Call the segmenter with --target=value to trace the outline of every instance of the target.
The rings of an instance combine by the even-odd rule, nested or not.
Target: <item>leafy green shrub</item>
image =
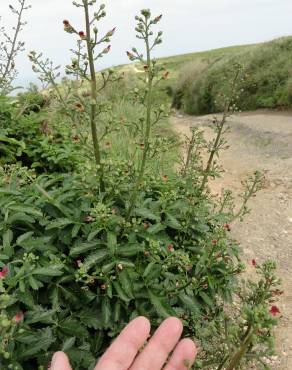
[[[167,120],[166,109],[156,97],[156,87],[169,73],[150,56],[153,48],[162,42],[162,31],[154,35],[151,29],[163,16],[152,17],[150,10],[144,9],[137,18],[137,36],[145,41],[147,60],[134,48],[127,53],[130,60],[140,62],[143,69],[139,84],[132,91],[126,108],[116,107],[116,114],[126,113],[122,130],[117,130],[108,101],[120,102],[119,95],[104,89],[109,81],[121,83],[112,70],[106,71],[96,78],[94,61],[110,52],[109,45],[97,53],[97,46],[110,41],[116,29],[110,30],[98,40],[98,31],[92,23],[105,17],[104,5],[100,6],[90,23],[89,8],[95,1],[82,0],[88,35],[83,31],[77,32],[67,19],[63,21],[65,31],[78,38],[79,56],[82,42],[87,53],[67,67],[67,73],[79,78],[59,86],[54,82],[58,68],[35,52],[29,53],[34,69],[53,91],[53,104],[59,105],[59,109],[24,115],[6,98],[1,99],[0,111],[2,143],[8,149],[0,172],[0,366],[9,369],[20,370],[45,369],[54,351],[62,349],[67,352],[75,369],[93,369],[96,360],[129,320],[139,315],[147,315],[155,329],[166,316],[175,315],[184,322],[185,336],[197,339],[202,347],[195,369],[231,369],[240,366],[266,368],[264,358],[274,353],[271,338],[279,309],[272,304],[281,293],[277,288],[278,280],[274,274],[275,264],[267,261],[262,267],[252,262],[260,275],[257,283],[239,284],[238,278],[244,267],[240,260],[238,244],[228,236],[231,221],[248,213],[246,202],[260,188],[261,177],[258,173],[246,181],[242,207],[235,213],[231,193],[225,192],[219,202],[214,202],[208,191],[208,178],[219,176],[219,167],[214,159],[225,145],[223,134],[227,118],[234,109],[235,84],[241,74],[237,67],[234,80],[225,83],[231,89],[222,97],[224,112],[222,121],[214,120],[215,140],[207,143],[200,132],[193,130],[192,137],[187,142],[187,155],[178,171],[170,163],[167,175],[161,158],[177,142],[156,136],[164,128],[157,124]],[[126,145],[110,150],[111,144],[108,140],[115,137],[115,143],[122,143],[114,135],[127,136]],[[203,148],[208,150],[209,158],[205,167],[199,154]],[[205,94],[202,99],[205,105],[213,96]],[[83,92],[75,89],[86,80]]]
[[[24,114],[28,114],[32,112],[38,113],[44,107],[46,103],[46,99],[44,95],[43,96],[40,92],[34,91],[29,91],[24,93],[20,93],[18,96],[18,101]]]
[[[33,181],[29,174],[23,173],[22,182],[7,172],[0,190],[1,269],[7,266],[9,273],[0,281],[2,293],[0,301],[2,330],[0,349],[7,354],[3,365],[14,364],[20,369],[35,369],[39,365],[46,366],[53,352],[62,348],[68,353],[75,368],[80,369],[92,367],[96,359],[104,350],[112,339],[129,320],[139,315],[150,317],[154,326],[158,325],[165,316],[173,315],[183,318],[185,325],[185,335],[210,343],[211,328],[222,323],[222,315],[226,314],[223,302],[232,302],[237,276],[243,268],[238,259],[238,247],[227,236],[222,215],[210,213],[211,205],[207,199],[200,198],[179,178],[166,182],[162,179],[149,178],[141,191],[131,219],[127,222],[125,204],[130,183],[122,182],[121,187],[116,185],[125,169],[121,167],[111,171],[116,176],[106,179],[107,184],[112,183],[112,188],[106,198],[97,196],[92,183],[77,176],[42,176]],[[15,318],[20,311],[25,316],[23,321]],[[264,300],[262,309],[268,314]],[[238,320],[234,318],[236,327],[239,332]],[[243,323],[249,319],[239,316]]]
[[[202,74],[198,74],[194,66],[194,72],[190,74],[191,68],[183,65],[180,75],[180,79],[174,94],[174,106],[178,108],[182,107],[187,113],[194,114],[199,114],[212,113],[222,111],[223,107],[218,101],[218,97],[221,93],[226,94],[226,77],[230,68],[234,63],[239,62],[244,65],[246,76],[242,84],[242,93],[238,103],[241,110],[252,110],[260,108],[275,108],[280,107],[291,108],[290,82],[291,78],[291,71],[290,62],[292,55],[292,37],[285,37],[248,49],[239,50],[235,53],[231,55],[222,53],[222,57],[213,60]]]
[[[74,139],[73,135],[67,130],[60,128],[56,125],[52,126],[49,122],[46,114],[40,114],[38,115],[33,112],[27,115],[19,115],[19,108],[10,100],[2,97],[0,101],[0,151],[1,155],[0,160],[0,164],[6,164],[20,162],[25,166],[33,168],[39,173],[48,172],[69,172],[77,168],[80,162],[81,148],[79,141]]]

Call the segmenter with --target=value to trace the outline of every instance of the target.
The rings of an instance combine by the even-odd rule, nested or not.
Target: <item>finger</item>
[[[172,355],[169,361],[164,370],[183,370],[190,369],[191,367],[194,363],[196,357],[197,351],[195,344],[191,339],[184,339],[179,342]]]
[[[51,365],[50,370],[72,370],[68,358],[66,354],[62,352],[56,352],[53,356]]]
[[[139,350],[144,344],[148,337],[150,332],[150,322],[144,317],[138,317],[128,324],[125,328],[105,353],[100,359],[95,369],[96,370],[125,370],[129,368],[134,360]]]
[[[141,370],[139,369],[148,370],[160,370],[165,363],[170,353],[176,345],[182,333],[183,328],[182,324],[179,319],[172,317],[165,320],[156,331],[154,335],[150,340],[146,347],[143,351],[137,358],[131,368],[131,370]]]

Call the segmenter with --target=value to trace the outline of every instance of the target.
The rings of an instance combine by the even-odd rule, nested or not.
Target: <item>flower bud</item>
[[[116,30],[116,27],[114,28],[106,34],[106,37],[109,37],[113,36]]]
[[[81,31],[78,33],[80,37],[82,40],[86,40],[86,38],[87,38],[85,33],[82,31]]]
[[[153,22],[154,24],[158,23],[161,19],[162,18],[162,14],[160,15],[155,18],[154,18]]]
[[[106,54],[109,53],[110,49],[111,51],[111,45],[110,45],[102,51],[102,54]]]
[[[127,51],[127,55],[130,60],[131,61],[135,60],[135,58],[134,54],[130,53],[132,52]]]

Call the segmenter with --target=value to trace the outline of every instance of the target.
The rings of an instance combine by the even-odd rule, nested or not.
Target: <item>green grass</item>
[[[241,110],[253,110],[263,108],[281,108],[287,109],[292,107],[292,37],[284,37],[266,43],[238,46],[161,59],[170,70],[172,76],[169,89],[172,93],[174,107],[181,109],[190,114],[202,114],[218,112],[222,110],[222,103],[218,97],[220,93],[228,94],[228,83],[232,78],[231,67],[235,62],[239,62],[243,65],[246,76],[240,87],[244,90],[241,94],[238,104]]]

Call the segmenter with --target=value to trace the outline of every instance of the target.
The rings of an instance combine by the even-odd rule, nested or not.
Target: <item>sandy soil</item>
[[[234,223],[232,230],[233,235],[240,243],[247,263],[254,258],[261,262],[267,259],[275,259],[278,264],[278,274],[282,280],[282,287],[285,292],[279,306],[283,315],[276,334],[277,340],[278,359],[272,368],[276,370],[292,370],[292,364],[292,113],[257,111],[259,112],[243,113],[229,118],[230,132],[226,136],[230,149],[222,153],[220,159],[226,171],[221,179],[211,182],[211,188],[213,193],[220,193],[222,188],[228,188],[239,194],[241,187],[241,180],[245,178],[255,170],[260,170],[264,172],[266,177],[266,185],[250,203],[251,213],[245,217],[244,221]],[[193,117],[178,114],[172,118],[173,125],[180,135],[189,135],[191,126],[203,126],[206,134],[206,138],[210,138],[214,135],[210,127],[213,116]]]

